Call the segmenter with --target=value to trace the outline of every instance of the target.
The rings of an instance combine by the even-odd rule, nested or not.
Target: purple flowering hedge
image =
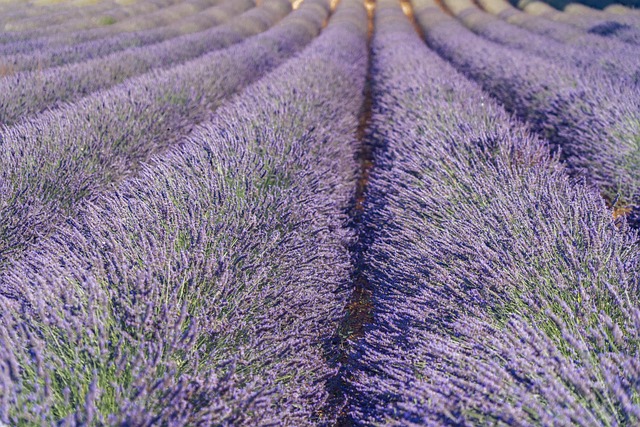
[[[617,14],[604,10],[597,9],[581,3],[568,3],[560,6],[562,7],[558,8],[570,14],[579,15],[583,15],[606,20],[629,26],[640,27],[640,17],[632,13],[627,13]]]
[[[0,123],[7,125],[12,124],[27,116],[34,115],[54,105],[59,105],[110,87],[137,75],[174,66],[193,59],[212,60],[205,56],[212,51],[222,49],[263,31],[289,11],[281,6],[286,0],[268,0],[258,13],[252,10],[225,25],[215,27],[205,32],[181,36],[147,46],[135,47],[97,58],[53,68],[20,73],[0,79]],[[270,8],[269,3],[275,3],[276,7]]]
[[[540,34],[561,42],[590,50],[596,49],[603,53],[620,50],[632,49],[635,47],[629,45],[618,39],[597,34],[586,32],[568,24],[551,20],[535,15],[529,14],[513,7],[508,0],[478,0],[477,3],[487,11],[514,25],[519,26],[533,33]]]
[[[640,49],[633,41],[639,12],[620,6],[598,11],[574,4],[548,15],[548,7],[522,4],[524,12],[502,0],[138,0],[7,0],[0,2],[0,427],[9,426],[205,426],[640,426]]]
[[[147,46],[186,34],[201,32],[199,36],[205,36],[204,31],[227,22],[237,15],[246,11],[254,6],[254,0],[227,0],[200,13],[177,21],[172,25],[166,25],[151,30],[128,33],[122,33],[93,40],[60,46],[52,46],[50,42],[44,50],[41,41],[34,43],[30,41],[24,43],[30,50],[27,52],[4,55],[0,60],[0,65],[6,69],[6,73],[13,73],[38,70],[97,58],[132,47]]]
[[[352,394],[351,415],[357,425],[633,425],[640,422],[638,344],[640,321],[638,286],[638,249],[634,235],[617,228],[601,198],[584,186],[572,184],[557,160],[549,157],[544,142],[504,112],[492,99],[424,46],[394,0],[378,2],[372,51],[373,107],[370,135],[378,163],[371,174],[364,227],[370,231],[366,257],[366,274],[373,291],[374,321],[350,358],[356,368],[350,380]]]
[[[616,202],[633,210],[635,218],[640,212],[640,88],[634,78],[614,80],[599,78],[600,74],[535,56],[497,44],[475,35],[454,18],[447,15],[437,7],[433,0],[414,0],[415,13],[428,44],[470,78],[478,81],[487,92],[504,104],[506,108],[531,124],[531,128],[549,139],[574,175],[586,178],[591,185],[597,186],[610,203]]]
[[[47,239],[42,239],[22,261],[14,263],[0,279],[5,292],[2,300],[1,413],[3,422],[31,425],[63,419],[67,424],[150,425],[308,425],[336,418],[324,409],[330,399],[325,383],[335,370],[324,356],[348,295],[347,281],[350,268],[346,211],[355,177],[355,137],[366,69],[366,14],[361,3],[344,1],[321,34],[305,51],[222,107],[212,121],[197,128],[180,147],[154,158],[136,178],[125,181],[118,189],[88,204]],[[306,2],[294,16],[300,23],[327,10],[324,1]]]
[[[605,51],[598,46],[591,44],[566,44],[509,24],[490,14],[483,11],[470,0],[445,0],[444,3],[463,24],[475,33],[489,40],[518,50],[524,53],[541,57],[555,63],[566,64],[576,67],[572,72],[579,73],[585,68],[598,75],[598,79],[608,79],[614,82],[630,80],[631,84],[636,85],[640,82],[640,58],[635,47],[623,44]]]
[[[0,19],[3,31],[0,37],[0,42],[3,43],[33,39],[41,37],[84,34],[108,34],[117,29],[121,25],[118,20],[125,24],[129,20],[143,20],[148,22],[147,29],[156,25],[154,16],[165,14],[181,2],[177,0],[159,0],[153,1],[138,2],[121,7],[117,6],[110,8],[104,3],[86,8],[71,7],[64,10],[49,8],[48,11],[41,8],[31,8],[28,4],[13,13],[3,13]],[[109,15],[106,23],[99,16],[104,13]],[[220,0],[213,0],[210,4],[217,4]],[[85,28],[76,28],[75,25],[79,25]]]
[[[595,16],[587,14],[572,14],[559,11],[541,1],[526,1],[523,8],[527,12],[544,18],[553,21],[571,25],[591,34],[595,34],[613,38],[636,46],[640,46],[640,21],[637,21],[634,17],[630,17],[625,23],[619,23],[620,19]]]
[[[131,7],[114,7],[110,9],[105,9],[105,2],[96,4],[92,7],[76,8],[58,13],[50,13],[33,17],[26,17],[22,19],[10,18],[4,25],[5,32],[0,37],[0,42],[10,42],[59,35],[66,33],[76,37],[79,33],[84,33],[93,37],[124,32],[138,31],[170,25],[182,19],[187,19],[199,15],[211,7],[217,6],[222,0],[171,0],[158,2],[153,6],[153,2],[132,4]]]
[[[148,159],[152,154],[178,143],[181,137],[189,133],[195,124],[207,120],[224,99],[276,67],[302,48],[317,34],[329,8],[313,4],[297,10],[268,31],[229,48],[211,53],[164,71],[154,71],[110,89],[84,98],[79,101],[0,131],[4,149],[0,154],[0,263],[6,259],[8,253],[17,250],[51,228],[55,217],[73,212],[79,200],[93,196],[137,169],[140,162]],[[251,19],[241,22],[260,28],[263,22],[276,19],[267,5],[276,0],[265,1],[264,14],[253,14]]]

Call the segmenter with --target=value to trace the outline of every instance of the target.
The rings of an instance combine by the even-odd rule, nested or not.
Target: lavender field
[[[0,426],[330,426],[640,426],[640,1],[634,0],[383,0],[0,0]]]

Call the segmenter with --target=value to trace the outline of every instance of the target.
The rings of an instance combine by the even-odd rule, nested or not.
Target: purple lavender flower
[[[636,27],[640,27],[640,16],[633,13],[619,14],[611,13],[605,10],[595,9],[584,4],[576,3],[568,3],[561,9],[566,13],[578,15],[584,15],[608,21],[612,21],[623,25],[627,25]]]
[[[346,302],[351,266],[347,210],[356,180],[355,138],[366,70],[366,12],[358,0],[342,1],[323,33],[299,55],[224,105],[210,123],[198,127],[180,146],[154,158],[137,177],[126,180],[119,188],[83,205],[81,212],[5,271],[0,280],[0,421],[11,424],[204,425],[304,425],[331,424],[337,415],[329,409],[326,381],[336,373],[328,361],[332,338]],[[311,28],[309,21],[327,17],[328,1],[305,1],[278,33],[284,42],[296,26]]]
[[[146,161],[154,154],[174,145],[198,123],[207,121],[223,100],[275,68],[301,49],[316,36],[328,14],[328,9],[313,4],[294,12],[268,31],[230,48],[211,53],[166,71],[156,71],[129,81],[111,90],[95,94],[69,106],[43,114],[34,119],[6,129],[0,133],[3,149],[0,154],[0,258],[3,265],[12,253],[18,253],[37,238],[48,233],[59,219],[74,212],[80,199],[93,198],[113,184],[139,170],[140,162]],[[278,19],[265,3],[263,15],[252,13],[251,18],[240,22],[244,26],[260,26]]]
[[[30,51],[0,57],[0,66],[6,70],[6,74],[43,69],[103,57],[112,53],[130,48],[151,45],[179,36],[205,30],[227,22],[233,17],[250,9],[254,4],[253,0],[228,0],[218,5],[177,21],[170,25],[163,26],[145,31],[122,33],[75,44],[56,46],[49,39],[45,48],[42,40],[34,40],[25,41],[25,50],[28,46]]]
[[[540,1],[523,1],[523,9],[528,13],[554,21],[569,24],[589,33],[615,38],[635,46],[640,45],[640,27],[637,22],[632,18],[631,22],[621,23],[615,19],[607,19],[603,17],[597,17],[586,14],[572,14],[561,12],[546,4]]]
[[[493,99],[461,75],[422,43],[394,0],[377,2],[372,65],[373,112],[369,137],[376,148],[365,208],[365,228],[371,240],[365,249],[366,273],[373,291],[374,320],[351,356],[351,416],[356,425],[493,425],[508,426],[563,425],[632,425],[640,422],[638,333],[640,324],[637,237],[623,222],[617,225],[598,194],[583,185],[572,183],[561,164],[549,157],[545,143],[502,110]]]
[[[640,204],[640,145],[638,140],[640,133],[640,98],[637,85],[628,82],[613,82],[587,70],[582,71],[569,66],[545,60],[485,40],[469,32],[458,21],[442,12],[432,0],[417,0],[415,13],[429,44],[465,74],[480,83],[487,92],[503,103],[508,110],[530,123],[533,129],[549,139],[555,149],[560,152],[569,169],[575,176],[587,179],[589,184],[598,187],[611,204],[616,201],[637,211]]]
[[[603,53],[611,52],[626,51],[631,47],[622,41],[615,38],[602,36],[595,34],[587,33],[571,25],[546,19],[542,17],[526,13],[515,8],[506,0],[478,0],[478,3],[487,11],[497,16],[511,24],[519,26],[531,32],[549,37],[560,42],[586,49],[592,50],[596,49]]]
[[[76,7],[69,10],[55,10],[32,17],[28,16],[21,19],[15,16],[4,16],[4,32],[0,37],[0,42],[9,42],[64,33],[89,33],[98,36],[102,36],[120,31],[132,31],[151,28],[169,24],[178,19],[187,17],[196,12],[218,4],[222,0],[186,0],[182,1],[171,0],[159,2],[151,2],[147,1],[124,7],[104,8],[105,4],[98,4],[90,6],[88,10]]]
[[[270,0],[277,5],[272,9],[268,2],[257,14],[253,11],[247,12],[248,16],[241,15],[227,24],[213,28],[203,33],[189,34],[151,45],[129,49],[87,61],[44,70],[21,73],[0,79],[0,123],[8,125],[65,102],[71,101],[122,82],[129,78],[154,70],[172,67],[190,60],[196,60],[210,52],[228,47],[265,30],[286,12],[282,6],[287,0]]]
[[[635,47],[623,44],[615,50],[604,51],[596,46],[567,44],[555,41],[541,35],[534,34],[524,29],[507,23],[492,15],[482,11],[470,0],[459,1],[447,0],[443,2],[456,17],[475,33],[490,40],[527,53],[531,53],[557,64],[565,64],[575,67],[574,72],[579,74],[586,68],[597,74],[599,79],[608,79],[614,83],[627,82],[631,86],[636,86],[640,80],[640,58]]]

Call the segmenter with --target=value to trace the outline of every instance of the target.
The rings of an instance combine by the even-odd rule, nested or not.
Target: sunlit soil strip
[[[369,20],[369,41],[371,40],[373,33],[373,19],[375,8],[375,0],[365,0],[365,7],[367,11]]]
[[[424,40],[424,35],[414,16],[413,8],[411,4],[410,0],[400,0],[401,6],[403,13],[407,16],[416,32],[419,34],[420,38]],[[442,7],[441,1],[439,3],[441,7]]]
[[[361,248],[362,232],[360,227],[365,208],[366,192],[371,170],[374,166],[373,150],[367,139],[366,133],[372,114],[372,97],[370,84],[371,74],[370,69],[367,73],[364,96],[364,100],[360,114],[357,132],[357,138],[360,143],[360,148],[358,154],[358,159],[360,167],[360,175],[356,184],[353,206],[351,212],[352,226],[360,235],[353,249],[355,262],[354,283],[354,290],[351,300],[347,306],[347,312],[341,334],[342,339],[352,340],[363,335],[364,324],[372,319],[371,311],[372,305],[370,299],[371,293],[361,271]],[[368,39],[370,44],[373,33],[373,17],[375,6],[375,0],[364,0],[369,20],[368,25]]]
[[[444,12],[448,15],[450,16],[454,16],[453,15],[449,9],[445,6],[443,1],[441,0],[434,0],[434,1],[440,8]],[[402,3],[409,3],[409,7],[412,9],[410,2],[410,1],[404,2],[406,1],[401,0]],[[403,12],[405,9],[405,7],[403,7]]]
[[[347,380],[349,375],[348,356],[351,350],[351,343],[364,335],[364,327],[373,321],[373,315],[372,292],[364,274],[363,267],[364,262],[362,252],[364,233],[362,229],[363,216],[365,208],[366,192],[371,170],[374,166],[373,150],[367,139],[366,133],[372,114],[371,73],[369,59],[369,68],[365,82],[364,101],[360,112],[357,136],[360,146],[358,157],[360,172],[355,191],[353,205],[350,213],[351,219],[351,226],[356,232],[358,237],[351,249],[353,254],[354,270],[352,278],[353,290],[350,300],[345,308],[345,316],[336,334],[337,347],[339,352],[335,360],[342,365],[339,374],[334,383],[330,385],[330,392],[334,395],[335,408],[340,411],[335,427],[342,427],[353,426],[353,421],[347,411],[345,391]],[[368,16],[368,44],[370,55],[370,45],[373,34],[373,19],[375,7],[375,0],[365,0],[365,6]]]
[[[354,205],[352,214],[353,225],[361,235],[363,232],[360,227],[365,208],[366,192],[371,171],[374,166],[374,157],[372,148],[367,139],[366,133],[372,114],[371,74],[370,69],[367,74],[364,102],[360,114],[357,137],[360,142],[359,158],[360,166],[360,176],[357,183]],[[356,257],[355,287],[352,300],[347,307],[347,316],[348,320],[347,339],[351,340],[362,336],[364,331],[364,324],[372,320],[372,314],[371,291],[361,271],[361,253],[359,249],[362,242],[357,242]],[[376,3],[372,0],[366,0],[365,4],[369,19],[368,30],[368,39],[370,44],[373,33],[373,16]],[[358,240],[363,240],[360,235]]]

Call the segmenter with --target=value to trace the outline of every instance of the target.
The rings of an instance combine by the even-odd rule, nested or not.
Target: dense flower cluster
[[[367,274],[373,291],[374,319],[350,361],[358,368],[351,380],[353,397],[351,414],[357,425],[500,425],[504,426],[567,425],[634,425],[640,422],[640,362],[638,342],[640,331],[638,248],[634,235],[624,228],[618,229],[600,197],[585,186],[571,184],[557,161],[549,157],[544,143],[511,118],[490,98],[422,44],[395,1],[378,1],[373,45],[373,112],[370,137],[376,149],[376,165],[370,177],[365,224],[371,236],[366,250]]]
[[[588,33],[568,24],[549,20],[539,16],[529,14],[512,7],[508,0],[478,0],[478,3],[487,11],[503,19],[510,23],[526,29],[530,32],[546,36],[550,38],[570,45],[574,45],[591,50],[597,49],[603,53],[608,52],[629,49],[628,45],[622,41],[614,38]]]
[[[0,300],[0,420],[8,424],[41,425],[63,420],[70,425],[312,425],[333,421],[337,415],[325,409],[330,399],[324,382],[336,371],[325,357],[348,295],[350,263],[347,209],[356,177],[356,131],[366,69],[366,12],[359,0],[341,2],[322,34],[299,55],[222,107],[212,121],[197,128],[180,147],[153,159],[136,178],[125,181],[117,190],[86,204],[79,215],[35,247],[23,261],[14,263],[0,279],[4,295]],[[327,12],[328,1],[307,1],[292,15],[299,23]]]
[[[445,426],[640,426],[640,54],[640,14],[624,6],[595,10],[563,0],[519,1],[522,11],[501,0],[0,0],[0,427],[81,426]]]
[[[0,67],[4,67],[6,74],[37,70],[103,57],[109,54],[129,48],[152,45],[171,38],[206,30],[229,21],[232,17],[244,12],[254,6],[254,0],[227,0],[221,4],[178,21],[173,24],[145,31],[123,33],[94,40],[70,45],[65,43],[61,46],[48,46],[43,50],[42,41],[30,44],[30,52],[0,56]],[[208,33],[200,33],[204,36]]]
[[[0,18],[0,22],[4,21],[2,34],[0,34],[0,43],[25,40],[56,35],[75,35],[81,33],[105,35],[114,32],[120,24],[104,26],[100,19],[88,19],[105,12],[109,13],[109,21],[112,23],[121,17],[124,24],[128,19],[135,20],[145,20],[153,22],[150,18],[157,14],[165,15],[182,2],[178,0],[151,0],[128,5],[124,7],[116,7],[104,9],[105,4],[92,6],[87,9],[83,8],[73,8],[66,10],[47,11],[40,9],[42,13],[38,14],[36,9],[35,16],[32,16],[33,10],[24,7],[14,14],[4,13]],[[217,3],[221,0],[203,0],[213,4]]]
[[[640,57],[637,50],[634,46],[623,44],[616,49],[605,51],[596,46],[568,44],[552,40],[542,35],[536,34],[519,27],[511,25],[488,13],[482,11],[470,0],[445,0],[444,3],[453,14],[473,32],[495,42],[511,47],[525,53],[530,53],[560,64],[566,63],[577,68],[572,71],[578,74],[584,69],[589,69],[597,74],[599,79],[608,79],[614,82],[627,81],[633,85],[640,84]]]
[[[587,14],[573,14],[561,12],[546,4],[540,1],[532,1],[526,3],[524,10],[528,13],[535,15],[540,16],[553,21],[564,23],[574,26],[589,33],[611,37],[636,46],[640,46],[640,23],[632,17],[625,23],[619,23],[620,19],[608,19],[605,17],[595,16]]]
[[[630,81],[613,82],[607,79],[598,79],[599,75],[534,56],[489,41],[475,35],[454,18],[447,15],[435,5],[434,0],[414,0],[416,16],[430,45],[466,75],[479,82],[486,91],[503,103],[505,107],[530,123],[534,130],[547,137],[559,152],[573,174],[588,179],[589,183],[598,187],[610,203],[616,200],[636,210],[640,204],[640,121],[637,116],[640,109],[639,86]]]
[[[229,48],[208,54],[165,71],[153,71],[135,79],[131,79],[111,90],[97,93],[69,106],[40,115],[34,119],[0,131],[3,149],[0,153],[0,263],[4,263],[7,253],[20,248],[52,227],[52,219],[74,211],[77,202],[86,197],[94,197],[107,187],[138,168],[138,164],[157,152],[176,143],[198,123],[207,120],[223,100],[275,68],[301,49],[317,35],[328,13],[328,7],[311,3],[290,14],[270,30]],[[267,5],[274,0],[265,1],[265,13],[253,15],[254,26],[259,27],[277,19]]]
[[[640,18],[640,12],[637,8],[633,8],[620,4],[611,4],[604,8],[606,12],[617,15],[632,15]]]
[[[227,47],[265,30],[289,11],[282,5],[290,3],[286,0],[268,0],[258,13],[253,11],[246,12],[249,16],[241,15],[227,24],[215,27],[205,32],[179,36],[160,43],[125,50],[91,60],[43,70],[20,73],[0,79],[0,123],[5,125],[14,123],[24,117],[41,112],[55,104],[61,104],[122,82],[129,78],[153,70],[168,68],[198,57],[201,62],[213,60],[205,56],[209,52]],[[269,7],[274,2],[276,7]]]

